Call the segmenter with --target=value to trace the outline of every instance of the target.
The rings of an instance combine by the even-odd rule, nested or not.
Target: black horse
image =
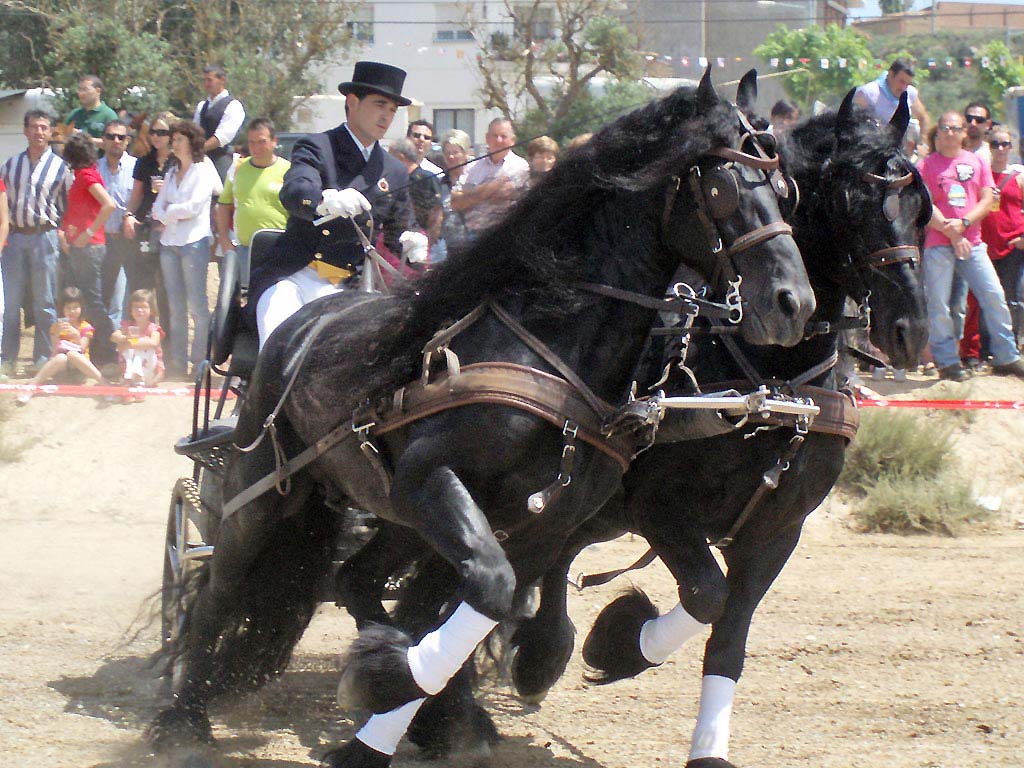
[[[309,305],[281,326],[262,351],[234,438],[241,449],[225,470],[224,498],[232,499],[269,475],[280,486],[247,501],[221,522],[212,559],[187,607],[184,629],[171,651],[184,668],[171,706],[159,714],[147,733],[155,747],[195,747],[212,740],[206,708],[214,696],[259,685],[282,670],[316,606],[338,534],[332,507],[351,505],[408,528],[453,567],[461,583],[448,619],[416,646],[398,630],[376,627],[363,632],[351,650],[340,690],[348,703],[376,712],[358,738],[324,758],[333,766],[384,766],[421,699],[442,689],[476,645],[510,610],[515,584],[533,582],[551,567],[568,536],[614,494],[628,460],[602,436],[600,425],[588,431],[568,417],[555,428],[548,419],[506,404],[474,404],[450,408],[382,434],[365,411],[417,379],[438,376],[450,387],[476,363],[507,370],[540,369],[531,377],[559,390],[583,420],[600,420],[625,401],[641,350],[676,268],[686,263],[733,296],[741,289],[743,337],[754,344],[797,343],[815,304],[798,251],[780,214],[778,199],[787,192],[768,138],[752,130],[740,110],[716,97],[707,72],[698,89],[682,89],[611,124],[566,158],[491,231],[411,288],[385,299],[344,293]],[[314,445],[338,424],[358,438],[340,441],[286,481],[275,470],[281,460]],[[422,360],[425,345],[448,361],[447,378]],[[537,515],[524,502],[536,491],[558,486]],[[733,205],[719,206],[719,191],[734,188]],[[434,334],[463,317],[441,340]]]
[[[613,682],[665,661],[669,652],[711,624],[704,665],[705,682],[689,768],[727,767],[728,714],[743,662],[752,613],[796,547],[804,518],[818,506],[839,477],[848,437],[814,431],[798,437],[792,429],[734,429],[723,423],[720,436],[686,440],[694,426],[670,412],[654,447],[639,456],[625,476],[623,486],[601,511],[575,531],[541,583],[541,602],[534,617],[521,622],[513,637],[512,677],[525,699],[539,702],[563,672],[573,649],[575,630],[566,612],[567,571],[575,557],[588,544],[609,540],[629,531],[644,535],[678,581],[680,604],[663,618],[638,590],[623,596],[604,609],[583,647],[584,660],[596,671],[594,682]],[[900,146],[910,115],[904,100],[889,126],[880,128],[852,110],[852,91],[838,111],[810,119],[783,141],[782,158],[804,193],[792,223],[819,306],[808,329],[825,330],[788,349],[740,344],[742,365],[719,336],[698,336],[687,361],[702,383],[744,380],[752,367],[758,377],[777,382],[801,381],[834,390],[838,386],[833,364],[846,297],[871,306],[871,338],[899,367],[914,362],[926,340],[925,314],[918,270],[918,237],[932,210],[927,190]],[[410,731],[413,740],[432,753],[494,738],[485,714],[472,703],[467,669],[438,697],[421,710]],[[444,591],[445,574],[422,565],[405,601],[421,607],[416,611],[400,603],[397,620],[416,624],[418,611],[438,610],[426,597]],[[706,542],[733,538],[723,549],[729,576],[723,575]],[[677,370],[667,384],[671,393],[690,393],[690,380]],[[748,520],[736,531],[737,518],[756,494],[761,498]],[[771,475],[778,487],[767,494],[757,488]],[[781,462],[788,462],[788,472],[778,475]],[[651,379],[661,372],[660,358]]]

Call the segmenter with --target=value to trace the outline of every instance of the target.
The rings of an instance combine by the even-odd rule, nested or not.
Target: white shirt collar
[[[230,95],[227,89],[224,89],[212,98],[208,96],[206,100],[211,106],[215,103],[225,98],[230,98]]]
[[[376,143],[375,141],[368,147],[364,146],[351,130],[346,121],[343,126],[360,150],[365,160],[368,161]]]

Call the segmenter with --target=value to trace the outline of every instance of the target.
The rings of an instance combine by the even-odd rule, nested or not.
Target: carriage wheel
[[[191,591],[213,552],[213,546],[202,539],[195,521],[201,517],[201,505],[199,487],[192,478],[180,478],[175,485],[170,506],[165,538],[161,612],[162,644],[165,650],[175,645],[184,623],[186,604]],[[172,685],[175,689],[183,672],[182,663],[176,660],[169,671]]]

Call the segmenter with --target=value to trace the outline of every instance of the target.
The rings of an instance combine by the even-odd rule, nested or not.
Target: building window
[[[435,6],[436,20],[436,27],[434,39],[437,42],[466,42],[474,40],[473,34],[466,26],[466,10],[455,3],[440,3]]]
[[[554,39],[556,26],[555,19],[554,7],[549,5],[535,5],[517,4],[515,8],[514,35],[516,39],[523,40],[531,39],[535,41]],[[532,29],[528,30],[527,25],[532,13]]]
[[[475,111],[471,109],[435,109],[433,112],[434,134],[438,142],[447,130],[458,129],[466,132],[472,139],[475,135]]]
[[[353,11],[349,20],[346,24],[353,39],[365,43],[374,43],[374,9],[373,5],[367,4],[360,4]]]

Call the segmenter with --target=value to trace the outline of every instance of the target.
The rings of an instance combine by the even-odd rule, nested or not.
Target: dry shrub
[[[957,477],[958,460],[953,450],[951,435],[958,423],[949,419],[930,419],[914,413],[881,410],[863,413],[860,430],[856,439],[848,452],[840,484],[862,497],[854,502],[853,514],[858,529],[865,532],[956,534],[964,523],[983,519],[989,513],[977,504],[970,484]]]
[[[864,532],[899,533],[927,533],[955,536],[964,524],[984,520],[990,513],[975,502],[970,484],[959,479],[948,473],[942,473],[938,478],[882,478],[868,491],[866,496],[853,510],[857,528]]]
[[[897,480],[911,480],[919,478],[934,478],[954,461],[951,436],[952,425],[930,422],[913,413],[880,409],[861,413],[860,428],[856,439],[847,452],[844,469],[839,481],[842,487],[864,494],[882,479]]]

